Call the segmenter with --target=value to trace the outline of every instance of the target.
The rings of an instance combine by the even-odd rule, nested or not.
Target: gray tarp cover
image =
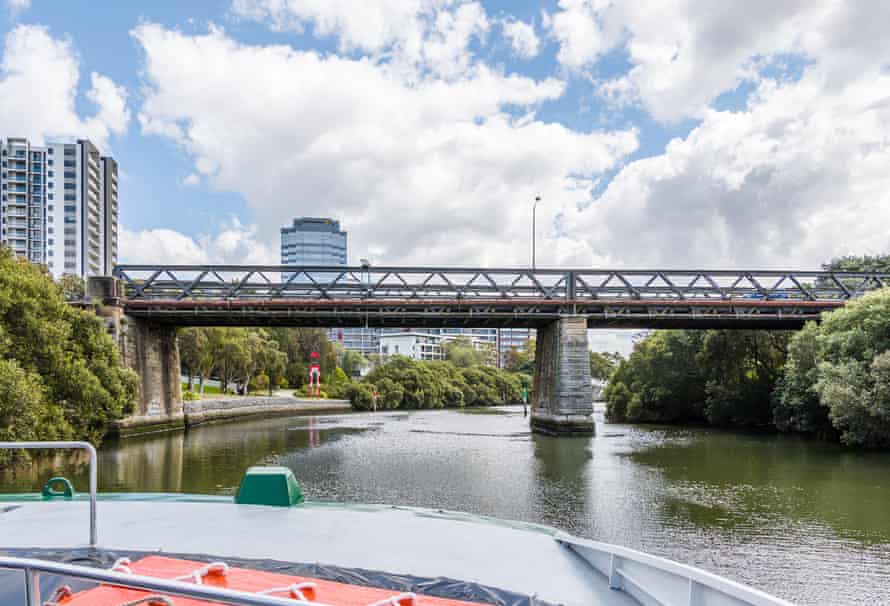
[[[426,578],[375,571],[318,564],[293,563],[270,560],[248,560],[224,558],[230,566],[308,577],[357,585],[390,589],[396,592],[415,592],[422,595],[462,600],[497,606],[556,606],[531,596],[523,596],[512,592],[474,583],[445,578]],[[37,550],[0,550],[0,554],[13,557],[29,557],[86,566],[108,568],[118,557],[129,557],[133,562],[149,554],[205,562],[221,559],[203,555],[150,552],[113,551],[97,549],[55,550],[41,549]],[[21,574],[0,570],[0,605],[25,604]],[[77,583],[41,575],[41,595],[47,599],[62,581],[76,591],[92,587],[92,583]]]

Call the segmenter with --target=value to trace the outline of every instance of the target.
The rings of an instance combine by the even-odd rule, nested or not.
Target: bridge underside
[[[583,317],[589,328],[721,328],[744,329],[797,329],[809,320],[818,320],[821,313],[843,306],[842,301],[697,300],[685,301],[630,300],[626,299],[569,302],[544,299],[513,301],[501,299],[484,301],[451,300],[414,302],[402,300],[385,301],[377,299],[369,301],[323,299],[318,301],[270,300],[198,300],[151,300],[129,300],[124,303],[126,315],[166,325],[181,326],[395,327],[428,328],[461,327],[542,327],[567,316]]]
[[[178,326],[402,327],[415,329],[459,327],[533,327],[538,329],[532,429],[553,434],[590,434],[593,430],[587,337],[587,328],[684,328],[795,329],[871,290],[890,286],[890,273],[817,271],[549,269],[495,268],[372,267],[366,263],[361,266],[179,266],[155,265],[115,267],[113,278],[91,278],[89,293],[110,305],[119,306],[134,323],[133,329],[143,336],[145,357],[137,358],[139,374],[148,373],[177,353],[163,346]]]

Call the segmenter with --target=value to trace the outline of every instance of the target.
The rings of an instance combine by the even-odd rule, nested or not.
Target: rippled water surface
[[[550,438],[529,434],[527,419],[515,408],[490,411],[442,411],[279,418],[201,427],[185,433],[156,435],[106,445],[100,453],[100,491],[171,491],[232,494],[247,465],[279,463],[292,467],[309,499],[391,503],[457,510],[548,524],[585,537],[621,544],[697,565],[803,604],[890,604],[890,454],[848,452],[837,446],[789,437],[691,429],[641,427],[598,423],[597,438]],[[62,472],[84,488],[87,468],[82,460],[43,460],[16,475],[0,471],[0,485],[4,491],[34,490],[55,471]]]

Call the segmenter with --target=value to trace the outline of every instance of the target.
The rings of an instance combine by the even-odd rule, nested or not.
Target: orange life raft
[[[367,606],[378,603],[406,606],[484,606],[477,603],[420,595],[405,595],[393,590],[353,585],[307,577],[301,577],[227,566],[223,563],[212,564],[157,556],[149,556],[132,563],[119,561],[113,570],[152,577],[198,583],[253,593],[265,593],[284,598],[288,597],[320,602],[334,606]],[[127,588],[108,585],[101,585],[88,590],[68,595],[60,594],[52,603],[61,606],[118,606],[147,598],[154,594],[145,590]],[[156,604],[171,603],[177,606],[206,606],[218,603],[195,599],[172,596]]]

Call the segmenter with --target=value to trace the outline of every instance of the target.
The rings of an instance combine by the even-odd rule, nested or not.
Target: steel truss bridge
[[[569,314],[586,315],[589,327],[644,328],[795,328],[873,289],[890,285],[890,273],[805,271],[624,270],[575,269],[455,268],[348,266],[121,265],[114,269],[119,296],[127,314],[170,325],[237,325],[417,327],[536,327]]]

